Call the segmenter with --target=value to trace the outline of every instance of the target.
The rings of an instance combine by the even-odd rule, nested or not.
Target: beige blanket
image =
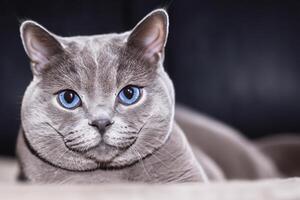
[[[120,199],[134,199],[138,200],[142,199],[157,200],[163,199],[182,200],[194,199],[205,200],[228,200],[300,200],[300,178],[294,178],[278,180],[270,180],[246,182],[236,181],[220,183],[200,184],[161,185],[130,184],[108,185],[36,185],[20,184],[16,183],[15,178],[17,171],[17,166],[15,160],[10,159],[0,158],[0,200],[13,200],[18,199],[27,200],[39,200],[43,199],[47,200],[62,199],[66,200],[97,199],[113,200]]]

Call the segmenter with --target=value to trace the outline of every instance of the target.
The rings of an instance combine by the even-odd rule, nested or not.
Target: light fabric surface
[[[9,185],[11,185],[16,183],[16,178],[18,171],[18,169],[16,161],[12,159],[6,158],[1,158],[0,156],[0,184]]]
[[[300,178],[293,178],[282,180],[270,180],[246,182],[236,181],[220,183],[200,184],[161,185],[130,184],[106,185],[48,185],[40,185],[18,184],[14,181],[17,171],[17,165],[14,160],[2,158],[0,161],[0,199],[7,200],[5,199],[13,200],[18,199],[27,200],[38,200],[43,199],[47,200],[60,199],[68,200],[95,199],[107,199],[112,200],[123,199],[150,199],[161,200],[159,199],[186,200],[190,199],[213,200],[221,199],[224,200],[244,200],[300,200]]]

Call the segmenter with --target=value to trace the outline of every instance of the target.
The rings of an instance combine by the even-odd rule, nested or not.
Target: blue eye
[[[118,95],[118,97],[121,103],[125,105],[131,105],[135,103],[139,100],[141,95],[141,91],[139,87],[129,85],[123,88]]]
[[[69,90],[65,90],[58,93],[58,101],[62,107],[66,108],[67,109],[74,109],[81,105],[81,101],[78,95],[75,91]]]

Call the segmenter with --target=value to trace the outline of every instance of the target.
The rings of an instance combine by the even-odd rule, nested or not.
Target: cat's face
[[[21,34],[26,52],[31,60],[34,78],[25,93],[21,109],[22,125],[28,145],[40,158],[58,167],[69,170],[91,170],[99,168],[122,167],[132,164],[149,155],[164,144],[171,130],[174,108],[174,95],[172,83],[163,69],[162,63],[168,28],[168,18],[166,12],[162,10],[156,10],[145,17],[132,31],[121,34],[112,34],[65,38],[56,36],[37,24],[31,21],[24,22],[21,27]]]

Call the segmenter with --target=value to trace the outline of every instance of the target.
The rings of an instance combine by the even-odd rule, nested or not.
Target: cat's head
[[[162,146],[170,134],[174,112],[174,93],[172,83],[163,68],[164,50],[168,33],[168,14],[163,10],[159,9],[152,12],[139,22],[133,30],[119,34],[107,34],[90,36],[62,37],[55,35],[33,21],[24,21],[21,26],[21,36],[25,50],[31,61],[33,79],[26,91],[23,99],[21,112],[22,124],[27,142],[31,149],[42,159],[58,167],[69,170],[91,170],[99,168],[122,167],[133,164],[151,154]]]

